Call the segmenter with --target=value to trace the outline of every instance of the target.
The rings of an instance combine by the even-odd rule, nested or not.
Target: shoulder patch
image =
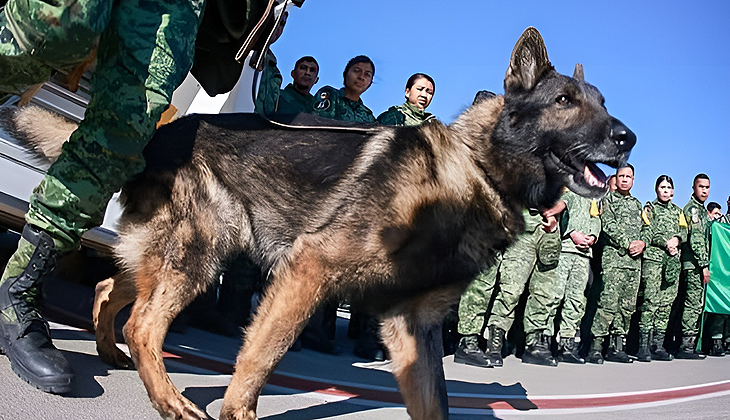
[[[319,110],[324,110],[328,109],[331,105],[331,102],[329,98],[330,96],[329,92],[322,92],[320,95],[320,100],[316,103],[315,108]]]
[[[643,211],[642,212],[642,218],[645,224],[647,225],[651,225],[651,221],[653,218],[653,213],[651,205],[648,202],[644,207]]]
[[[591,200],[590,209],[589,208],[589,213],[591,217],[597,217],[601,215],[601,211],[599,207],[599,205],[596,200]]]
[[[681,212],[679,216],[678,224],[680,227],[687,228],[688,226],[686,219],[683,212]]]
[[[695,224],[700,223],[700,220],[698,211],[696,207],[692,207],[690,211],[691,213],[691,222]]]

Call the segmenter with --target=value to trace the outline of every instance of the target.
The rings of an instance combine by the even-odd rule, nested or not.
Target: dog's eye
[[[571,101],[568,95],[559,95],[556,99],[556,103],[557,103],[561,105],[566,105],[571,103]]]

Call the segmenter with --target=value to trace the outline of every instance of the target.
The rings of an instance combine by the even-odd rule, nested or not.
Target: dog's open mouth
[[[608,166],[615,167],[619,164],[618,160],[594,160],[585,157],[579,158],[574,156],[570,158],[565,157],[561,159],[555,153],[551,152],[549,161],[564,175],[564,181],[566,186],[572,191],[580,195],[592,198],[598,198],[603,196],[607,190],[607,176],[597,164],[603,164]]]

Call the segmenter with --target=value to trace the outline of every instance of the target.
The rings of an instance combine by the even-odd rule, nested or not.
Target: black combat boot
[[[652,339],[651,352],[651,356],[652,360],[663,361],[670,361],[674,359],[674,356],[667,351],[664,347],[665,333],[657,331],[654,335]]]
[[[695,350],[695,340],[696,336],[683,336],[682,339],[682,343],[678,352],[675,357],[676,359],[695,360],[701,360],[705,358],[705,355]]]
[[[579,347],[575,337],[560,337],[559,348],[558,360],[561,362],[577,364],[585,364],[585,359],[580,356],[578,347]]]
[[[639,348],[636,355],[639,362],[650,362],[652,359],[652,355],[650,347],[651,339],[651,332],[647,331],[641,331],[639,339]]]
[[[715,357],[721,357],[725,356],[726,353],[723,347],[722,337],[717,339],[713,339],[713,345],[709,355]]]
[[[457,363],[480,367],[492,367],[490,361],[480,347],[479,347],[477,335],[468,335],[461,338],[454,353],[454,362]]]
[[[625,336],[610,336],[609,346],[606,355],[605,360],[613,362],[624,363],[632,363],[633,361],[628,355],[625,351]]]
[[[48,325],[41,315],[42,301],[42,278],[53,269],[58,252],[51,237],[40,229],[30,225],[25,225],[16,255],[30,255],[28,262],[18,275],[9,277],[0,284],[0,348],[9,358],[12,370],[25,381],[46,392],[62,394],[70,391],[73,374],[67,361],[60,351],[56,349],[52,343]],[[22,264],[11,259],[6,270],[13,269],[12,264]]]
[[[603,364],[604,360],[602,356],[602,352],[605,339],[605,336],[594,336],[592,340],[591,347],[585,360],[588,363],[599,364]]]
[[[540,332],[532,332],[526,336],[526,347],[522,357],[522,362],[525,363],[554,367],[558,365],[557,360],[552,355],[550,348],[550,337]]]
[[[353,351],[355,355],[369,361],[385,361],[385,350],[380,341],[379,334],[379,321],[375,318],[369,315],[362,315],[363,317],[362,321],[363,325],[358,339],[355,344]]]
[[[502,349],[504,344],[505,331],[495,326],[489,326],[488,330],[489,334],[487,342],[487,347],[486,356],[489,362],[492,367],[502,367],[503,365]]]

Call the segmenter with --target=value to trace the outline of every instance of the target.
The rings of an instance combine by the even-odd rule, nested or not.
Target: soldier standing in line
[[[551,338],[547,324],[549,314],[553,307],[559,303],[553,292],[558,261],[560,253],[560,240],[556,217],[547,216],[534,209],[524,209],[523,214],[525,221],[525,231],[517,237],[517,241],[505,250],[500,269],[499,290],[488,323],[488,357],[494,366],[502,366],[501,351],[506,333],[514,323],[515,311],[525,287],[529,279],[529,292],[524,315],[524,330],[526,337],[526,347],[522,359],[523,363],[557,366],[557,361],[552,355],[549,347]]]
[[[630,194],[634,179],[634,167],[628,164],[616,170],[617,190],[608,193],[602,201],[602,211],[601,218],[603,233],[601,239],[603,251],[601,264],[602,270],[603,288],[600,292],[597,309],[591,330],[593,342],[586,361],[599,364],[603,363],[602,350],[606,338],[610,335],[610,341],[605,360],[617,362],[630,363],[630,359],[624,350],[631,317],[635,310],[637,294],[640,282],[641,257],[646,243],[640,239],[643,222],[641,217],[642,209],[641,203]]]
[[[679,351],[675,357],[679,359],[703,359],[704,355],[696,351],[696,341],[698,336],[700,317],[704,304],[703,291],[704,285],[710,281],[709,262],[709,246],[707,234],[709,219],[704,203],[709,196],[710,184],[709,176],[700,172],[693,180],[693,195],[683,209],[683,213],[689,224],[688,239],[682,246],[681,253],[682,270],[684,275],[685,285],[683,292],[684,302],[682,313],[682,341]]]
[[[677,295],[681,265],[679,257],[679,245],[687,239],[687,224],[681,209],[671,201],[674,194],[673,180],[668,175],[661,175],[656,182],[655,189],[658,199],[646,203],[642,216],[645,224],[642,229],[642,236],[647,245],[642,259],[641,280],[644,288],[643,301],[640,310],[641,315],[639,324],[640,346],[637,355],[638,361],[647,362],[654,360],[672,361],[673,357],[664,347],[665,335],[673,301]]]
[[[567,189],[560,198],[566,207],[561,216],[561,229],[562,247],[557,270],[556,295],[563,303],[560,314],[558,334],[558,361],[570,363],[585,363],[578,350],[580,337],[578,328],[585,311],[586,298],[585,291],[589,276],[592,247],[600,234],[601,222],[597,203],[593,200],[578,195]],[[555,318],[559,307],[555,306],[550,314],[547,325],[552,333]]]

